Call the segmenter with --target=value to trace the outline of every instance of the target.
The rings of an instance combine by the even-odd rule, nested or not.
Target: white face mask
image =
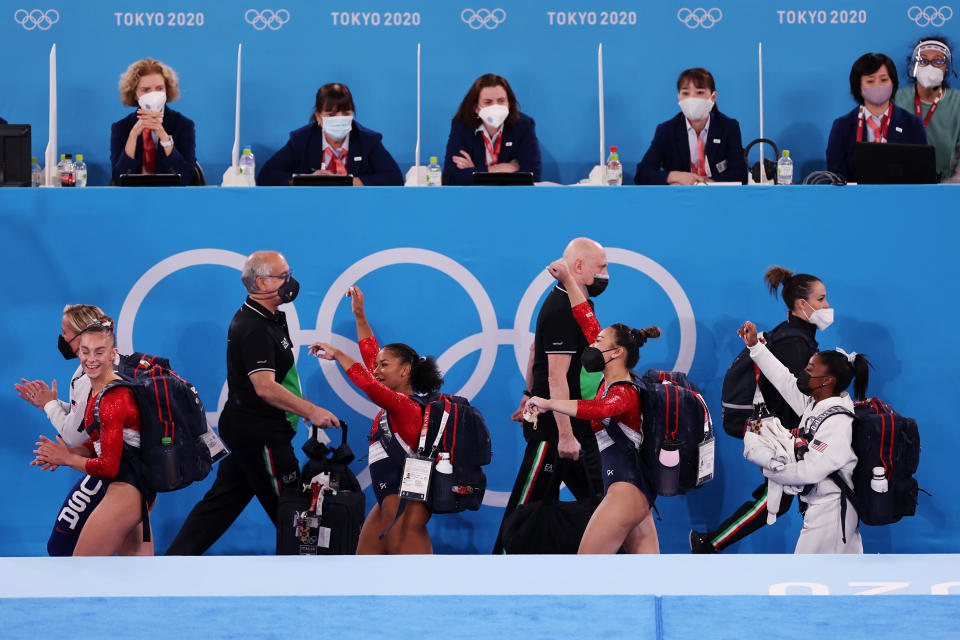
[[[509,114],[509,108],[504,105],[490,105],[479,110],[478,115],[482,122],[494,128],[499,128],[506,119]]]
[[[714,105],[714,101],[710,99],[691,97],[679,100],[679,105],[686,118],[691,121],[698,121],[707,118]]]
[[[938,87],[942,84],[944,77],[944,70],[935,68],[931,66],[927,66],[918,68],[915,75],[919,84],[928,89],[933,89]]]
[[[138,99],[139,106],[143,109],[158,112],[163,110],[166,100],[166,95],[164,91],[153,91],[142,95]]]
[[[821,309],[817,309],[808,315],[805,311],[804,314],[808,322],[815,325],[821,331],[829,327],[834,321],[834,308],[823,308]],[[812,309],[812,306],[804,300],[803,302]]]
[[[332,139],[337,141],[342,140],[348,135],[352,127],[353,116],[322,116],[322,131]]]

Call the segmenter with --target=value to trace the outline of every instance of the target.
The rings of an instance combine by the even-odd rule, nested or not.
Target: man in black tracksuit
[[[275,526],[277,522],[278,495],[286,487],[295,486],[299,480],[299,463],[291,443],[301,417],[320,427],[338,426],[339,422],[333,414],[303,398],[294,359],[294,353],[284,313],[277,310],[279,306],[294,299],[299,288],[282,254],[265,251],[252,254],[245,265],[241,279],[250,294],[231,322],[228,333],[227,356],[228,399],[219,419],[219,434],[232,452],[219,463],[213,486],[191,512],[168,550],[166,555],[201,555],[226,531],[255,495]]]
[[[526,449],[503,518],[504,523],[518,505],[543,499],[552,485],[561,459],[583,461],[563,464],[563,481],[579,500],[603,491],[599,451],[589,421],[572,418],[559,413],[547,412],[538,415],[537,423],[523,421]],[[548,295],[538,315],[532,352],[528,367],[523,402],[528,395],[564,399],[582,399],[581,389],[585,387],[590,398],[598,388],[603,373],[589,374],[582,370],[580,355],[588,343],[573,315],[567,292],[558,283]],[[608,283],[606,255],[601,245],[586,238],[577,238],[568,245],[563,256],[586,295],[599,295]],[[492,553],[504,553],[503,521]],[[522,421],[522,404],[512,418],[516,421]]]

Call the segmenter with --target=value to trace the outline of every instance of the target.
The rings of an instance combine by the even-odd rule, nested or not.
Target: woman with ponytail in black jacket
[[[369,513],[360,532],[357,554],[431,554],[432,546],[426,526],[431,514],[424,503],[410,500],[398,518],[400,484],[403,468],[390,458],[377,436],[381,415],[387,414],[390,428],[406,450],[416,450],[422,419],[422,405],[411,396],[436,393],[442,385],[443,378],[433,357],[421,357],[410,346],[400,343],[388,344],[381,349],[365,316],[363,293],[354,285],[348,290],[357,327],[358,340],[363,362],[359,363],[329,344],[318,342],[310,346],[310,352],[319,358],[338,362],[352,382],[365,392],[370,399],[382,409],[373,422],[369,452],[370,477],[377,503]]]
[[[787,319],[766,334],[768,348],[772,355],[794,375],[799,376],[818,349],[816,335],[817,329],[824,330],[833,323],[833,310],[828,303],[824,283],[816,276],[794,272],[778,266],[772,266],[765,271],[764,280],[770,293],[775,296],[779,289],[788,311]],[[762,528],[767,522],[767,482],[755,488],[751,499],[745,502],[715,529],[706,533],[693,530],[689,533],[692,553],[717,553]],[[788,429],[797,428],[800,417],[761,371],[758,385],[767,409]],[[777,515],[781,516],[788,512],[793,500],[792,494],[784,493],[776,507]]]
[[[590,400],[555,399],[531,397],[524,408],[530,413],[552,411],[591,421],[601,456],[604,484],[604,498],[593,514],[582,537],[578,553],[615,554],[622,546],[627,553],[659,553],[658,537],[651,511],[657,492],[638,454],[642,439],[642,405],[638,388],[633,384],[630,371],[638,362],[640,348],[648,338],[660,337],[660,331],[656,326],[639,330],[617,323],[602,330],[586,298],[573,280],[565,260],[557,260],[547,269],[567,290],[574,315],[588,341],[592,343],[581,355],[581,363],[590,372],[603,371],[603,380],[595,398]]]

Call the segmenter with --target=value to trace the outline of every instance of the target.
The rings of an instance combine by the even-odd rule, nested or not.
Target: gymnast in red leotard
[[[90,515],[76,543],[74,555],[153,555],[153,542],[144,543],[141,518],[144,499],[151,505],[156,495],[140,480],[124,450],[124,444],[139,448],[140,434],[140,413],[131,390],[123,387],[107,388],[110,383],[119,379],[112,366],[117,352],[112,320],[104,319],[88,326],[80,335],[79,350],[81,364],[92,386],[84,414],[84,424],[90,439],[82,445],[69,448],[58,435],[56,443],[41,435],[33,465],[52,470],[60,466],[68,466],[92,476],[109,480],[109,485],[102,500]],[[95,407],[100,397],[100,421],[97,425],[94,419]]]
[[[659,337],[661,331],[656,327],[639,330],[617,323],[602,330],[580,288],[575,286],[564,260],[557,260],[547,269],[564,287],[568,293],[574,316],[591,345],[581,355],[581,362],[587,371],[603,371],[604,376],[595,400],[570,400],[533,397],[525,404],[528,412],[554,411],[582,419],[589,419],[596,435],[601,456],[605,496],[589,521],[577,553],[617,553],[622,546],[628,553],[659,553],[659,544],[651,509],[656,496],[656,490],[640,460],[639,451],[642,440],[642,409],[639,391],[633,383],[630,371],[638,361],[640,348],[648,338]]]
[[[371,400],[381,408],[373,423],[369,453],[370,476],[377,503],[369,513],[361,530],[356,554],[432,554],[432,546],[426,526],[430,513],[423,502],[408,501],[400,517],[396,517],[400,502],[399,492],[403,468],[388,455],[378,436],[381,419],[386,417],[390,429],[408,454],[417,448],[422,420],[422,406],[413,397],[438,391],[443,381],[434,359],[422,357],[407,344],[393,343],[380,348],[365,315],[363,294],[357,286],[351,286],[347,295],[351,297],[362,361],[358,362],[329,344],[318,342],[310,346],[310,352],[320,358],[337,361],[354,384],[364,391]],[[381,533],[390,529],[381,540]]]

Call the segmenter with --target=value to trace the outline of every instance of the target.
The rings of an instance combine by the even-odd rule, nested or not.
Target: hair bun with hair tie
[[[643,347],[647,339],[647,338],[643,331],[633,328],[632,327],[631,332],[638,344],[638,347]]]
[[[426,362],[426,357],[422,356],[419,357],[419,362],[422,363]]]

